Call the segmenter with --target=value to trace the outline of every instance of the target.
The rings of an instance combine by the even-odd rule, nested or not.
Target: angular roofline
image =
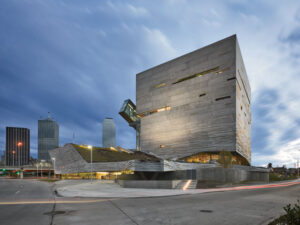
[[[219,43],[224,42],[230,39],[234,39],[237,40],[237,35],[235,34],[233,35],[232,35],[223,39],[208,45],[202,47],[193,51],[180,56],[172,59],[170,60],[155,66],[147,69],[143,71],[136,74],[136,76],[137,76],[145,72],[164,65],[174,61],[178,59],[182,58],[186,56],[194,53],[198,51],[200,51],[206,48],[210,47],[214,45],[221,44]]]

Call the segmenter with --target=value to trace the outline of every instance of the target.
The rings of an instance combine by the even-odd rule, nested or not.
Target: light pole
[[[13,166],[15,166],[15,162],[14,161],[15,161],[15,157],[16,151],[14,150],[12,150],[13,157]]]
[[[38,163],[36,163],[37,171],[37,180],[38,178]]]
[[[22,142],[18,142],[17,144],[18,148],[17,147],[18,153],[18,164],[20,167],[21,162],[20,164],[21,155],[20,148],[23,144]]]
[[[41,169],[41,179],[43,175],[42,174],[42,168],[43,166],[41,161],[40,165]]]
[[[92,158],[93,154],[92,153],[93,148],[90,144],[88,147],[90,150],[90,160],[91,166],[90,170],[91,180],[91,182],[93,178],[92,178],[93,164],[92,166],[93,159]]]
[[[46,166],[45,163],[46,161],[45,160],[41,160],[40,164],[41,168],[41,179],[43,177],[43,173],[42,168],[43,170],[43,165]]]
[[[52,158],[53,162],[53,168],[54,174],[54,178],[56,178],[55,169],[55,158],[54,157]]]
[[[298,179],[299,177],[299,157],[297,160],[297,166],[298,168],[297,167],[298,171]]]

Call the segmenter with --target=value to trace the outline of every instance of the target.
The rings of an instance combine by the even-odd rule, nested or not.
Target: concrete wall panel
[[[245,119],[237,118],[237,102],[241,92],[236,91],[237,87],[235,80],[226,80],[237,77],[237,70],[236,65],[242,65],[240,70],[243,72],[244,86],[240,81],[241,89],[246,88],[250,92],[250,88],[246,75],[237,43],[236,36],[232,36],[223,40],[150,69],[138,74],[136,79],[137,89],[136,97],[137,103],[137,113],[141,113],[168,106],[172,107],[170,111],[159,112],[146,116],[141,119],[141,150],[147,152],[152,152],[165,159],[176,158],[180,158],[200,152],[211,152],[220,151],[224,149],[232,151],[242,152],[243,156],[250,162],[250,135],[241,135],[236,133],[241,131],[242,124]],[[190,79],[177,83],[180,79],[212,69],[218,67],[221,73],[212,72]],[[158,88],[154,86],[165,82],[165,85]],[[230,98],[217,100],[216,99],[230,96]]]

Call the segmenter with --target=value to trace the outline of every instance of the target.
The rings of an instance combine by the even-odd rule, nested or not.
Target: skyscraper
[[[48,151],[59,147],[59,127],[57,123],[49,117],[46,119],[42,120],[38,120],[38,159],[41,160],[45,160],[49,161],[50,157]]]
[[[10,127],[6,127],[6,165],[11,166],[20,166],[29,164],[30,154],[30,130],[27,128]]]
[[[105,118],[102,124],[102,141],[103,147],[114,147],[116,144],[116,126],[113,120],[113,118]]]

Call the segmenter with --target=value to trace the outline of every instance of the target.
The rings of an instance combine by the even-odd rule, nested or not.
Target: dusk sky
[[[117,127],[117,145],[127,148],[135,148],[135,132],[118,113],[124,100],[130,98],[135,102],[135,77],[137,73],[237,33],[252,92],[252,164],[259,166],[272,162],[274,166],[285,164],[289,167],[294,167],[296,160],[300,155],[300,1],[255,1],[232,0],[224,1],[168,0],[154,1],[44,0],[0,0],[0,149],[2,154],[5,147],[5,126],[29,127],[31,134],[31,156],[37,157],[37,119],[46,118],[49,111],[60,127],[60,145],[71,142],[75,132],[75,143],[91,144],[101,146],[102,129],[101,122],[107,117],[113,117]]]

